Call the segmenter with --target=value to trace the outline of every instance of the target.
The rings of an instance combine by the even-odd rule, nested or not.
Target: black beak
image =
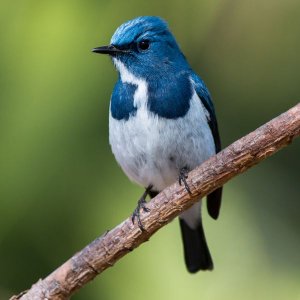
[[[108,54],[113,55],[117,53],[120,53],[125,52],[123,50],[119,49],[113,45],[107,45],[109,46],[105,46],[97,47],[93,49],[92,48],[92,52],[102,54]]]

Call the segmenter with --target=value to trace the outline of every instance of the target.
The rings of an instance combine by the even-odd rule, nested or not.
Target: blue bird
[[[109,55],[120,75],[111,96],[109,116],[109,141],[115,158],[125,173],[131,180],[144,187],[145,191],[140,199],[132,217],[133,222],[137,219],[139,227],[144,230],[140,218],[141,211],[148,211],[145,206],[147,194],[152,198],[165,188],[178,180],[189,191],[186,180],[188,172],[219,151],[221,147],[216,117],[213,104],[208,90],[201,78],[192,70],[165,21],[158,17],[150,16],[142,16],[126,22],[119,27],[113,35],[109,46],[105,46],[94,48],[93,52]],[[184,253],[186,265],[189,272],[194,273],[200,270],[213,270],[213,262],[207,244],[201,220],[201,199],[179,217],[184,247]],[[221,203],[222,187],[207,195],[207,206],[209,214],[214,219],[218,218]]]

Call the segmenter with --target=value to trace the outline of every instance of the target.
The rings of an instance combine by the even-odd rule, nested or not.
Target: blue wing
[[[211,99],[210,94],[202,79],[194,73],[192,75],[192,79],[194,83],[194,87],[199,98],[205,108],[209,114],[207,121],[213,136],[214,140],[216,153],[221,152],[221,144],[216,116],[213,104]],[[209,214],[212,218],[216,219],[218,218],[221,205],[222,191],[222,186],[207,196],[207,207]]]

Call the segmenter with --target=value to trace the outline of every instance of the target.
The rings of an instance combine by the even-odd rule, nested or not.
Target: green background
[[[73,254],[108,229],[113,227],[130,215],[142,190],[127,179],[115,161],[108,144],[108,108],[110,95],[117,75],[109,58],[90,53],[93,47],[107,44],[116,28],[125,21],[140,15],[159,15],[166,19],[193,68],[205,80],[213,96],[224,147],[299,102],[300,38],[300,2],[295,0],[261,0],[144,1],[25,0],[14,1],[2,0],[0,6],[0,300],[29,287],[32,283],[48,274]],[[185,269],[177,219],[153,236],[150,241],[123,259],[76,294],[73,299],[146,299],[300,299],[300,158],[300,143],[297,139],[292,145],[226,185],[220,219],[216,222],[204,215],[206,234],[215,264],[215,271],[190,275]]]

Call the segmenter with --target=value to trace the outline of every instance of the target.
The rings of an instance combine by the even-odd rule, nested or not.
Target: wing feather
[[[209,92],[202,79],[194,73],[192,77],[192,81],[193,81],[196,92],[207,112],[207,120],[213,136],[214,140],[216,153],[221,152],[221,142],[218,127],[216,116],[213,104]],[[214,219],[217,219],[219,215],[221,205],[222,191],[222,186],[211,193],[207,197],[207,207],[209,215]]]

